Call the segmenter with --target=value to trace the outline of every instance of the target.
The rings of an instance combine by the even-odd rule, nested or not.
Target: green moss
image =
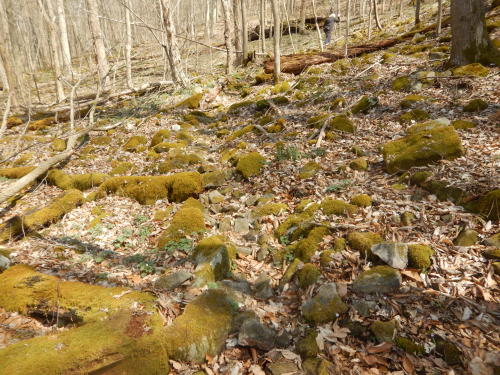
[[[128,175],[133,174],[136,168],[135,164],[128,162],[112,161],[111,164],[112,168],[110,172],[111,177],[112,176],[119,175]]]
[[[35,167],[30,166],[26,166],[24,167],[4,168],[0,168],[0,177],[2,177],[12,179],[18,179],[23,177],[35,169]]]
[[[280,287],[282,287],[286,284],[290,282],[297,271],[299,267],[302,263],[300,259],[296,258],[289,265],[283,275],[280,281]]]
[[[219,187],[223,185],[225,183],[229,176],[228,177],[228,172],[224,170],[219,170],[215,171],[209,172],[202,174],[203,186],[208,187]]]
[[[112,141],[111,137],[107,136],[100,136],[92,138],[91,139],[90,143],[96,145],[100,146],[109,145]]]
[[[490,70],[479,63],[474,63],[469,65],[461,66],[456,68],[452,71],[454,76],[467,76],[482,77],[486,77]]]
[[[270,82],[273,80],[273,75],[262,72],[262,73],[257,74],[255,77],[255,81],[257,85],[265,83]]]
[[[371,247],[376,244],[383,242],[383,238],[378,233],[370,232],[350,232],[347,237],[347,241],[350,247],[355,250],[360,251],[361,257],[365,258],[366,257],[371,258],[372,256],[371,251]]]
[[[271,89],[271,92],[274,94],[285,93],[289,91],[290,89],[290,83],[287,81],[283,81],[278,83]]]
[[[330,322],[336,320],[339,315],[347,312],[349,308],[341,299],[338,295],[322,295],[321,288],[317,295],[302,306],[302,313],[306,321],[316,324],[321,324]]]
[[[406,211],[400,215],[401,223],[405,226],[411,226],[416,218],[414,214],[412,212]]]
[[[359,171],[364,171],[368,170],[368,162],[366,158],[362,157],[351,161],[349,165],[351,169]]]
[[[237,114],[242,111],[249,108],[253,107],[255,104],[255,102],[253,101],[243,101],[241,102],[233,103],[228,109],[228,114]]]
[[[318,163],[311,161],[307,163],[300,169],[299,174],[299,178],[301,179],[305,179],[312,178],[320,169],[321,171],[321,167]]]
[[[329,215],[338,215],[342,216],[353,215],[357,213],[358,208],[355,206],[347,203],[341,200],[326,198],[321,204],[321,208],[324,214]]]
[[[51,125],[55,124],[56,122],[55,117],[50,117],[38,120],[37,120],[30,122],[29,127],[28,125],[28,130],[36,131],[45,129]]]
[[[280,106],[283,105],[289,104],[289,99],[283,96],[278,96],[268,99],[259,100],[255,103],[257,111],[266,111],[272,107],[272,105]]]
[[[13,116],[7,118],[7,128],[10,129],[10,128],[18,126],[23,124],[23,120],[21,118]]]
[[[166,176],[134,176],[114,177],[107,180],[100,186],[96,194],[96,198],[100,198],[108,194],[114,194],[135,199],[142,204],[153,204],[158,200],[163,199],[168,197],[171,201],[177,202],[181,202],[192,196],[198,195],[203,190],[201,175],[197,172],[184,172]]]
[[[496,249],[495,249],[487,251],[484,253],[484,257],[488,259],[495,260],[500,260],[500,248]]]
[[[408,263],[409,267],[417,269],[421,271],[425,271],[429,269],[432,263],[431,256],[435,253],[433,249],[425,245],[417,244],[408,245]]]
[[[410,182],[411,184],[420,186],[426,182],[432,175],[432,173],[427,171],[421,171],[414,173],[410,178]]]
[[[386,342],[392,342],[394,338],[396,331],[396,325],[394,321],[383,322],[381,321],[374,321],[370,326],[370,331],[374,334],[376,338],[379,343]]]
[[[203,99],[203,93],[195,93],[186,99],[182,101],[175,105],[176,108],[184,108],[195,109],[200,107],[201,100]]]
[[[141,148],[140,146],[144,145],[148,142],[147,141],[146,137],[142,136],[132,136],[132,137],[127,140],[127,141],[122,147],[125,151],[132,152],[138,152]]]
[[[51,144],[51,148],[53,151],[60,152],[65,150],[66,148],[66,140],[57,138],[58,139],[54,139]]]
[[[398,336],[394,341],[397,347],[401,348],[401,349],[410,354],[417,355],[421,355],[425,354],[425,348],[421,345],[415,343],[411,340],[405,337]]]
[[[257,152],[254,152],[244,155],[239,158],[236,166],[236,170],[240,173],[246,178],[252,177],[260,174],[266,160],[262,155]]]
[[[410,90],[412,85],[410,80],[407,76],[403,76],[395,79],[392,83],[392,89],[396,91],[408,91]]]
[[[464,205],[467,210],[481,215],[490,220],[498,221],[500,218],[500,190],[498,189],[489,192],[480,198],[470,202]]]
[[[315,330],[309,330],[303,338],[299,339],[296,345],[296,349],[299,354],[304,360],[308,358],[315,358],[319,352],[319,348],[316,341],[317,334]]]
[[[358,194],[360,195],[356,195],[351,198],[351,204],[356,206],[359,207],[368,207],[372,205],[372,200],[370,196],[366,194]]]
[[[492,265],[492,269],[493,267],[494,274],[499,275],[500,275],[500,262],[493,262]]]
[[[356,128],[352,121],[345,115],[339,115],[332,119],[329,123],[329,128],[332,129],[349,133],[354,133],[356,130]]]
[[[408,95],[400,102],[400,106],[405,109],[409,109],[414,107],[418,104],[423,102],[427,99],[423,96],[419,95],[412,94],[414,95]]]
[[[300,289],[305,289],[314,284],[318,279],[321,275],[320,270],[314,264],[310,263],[306,263],[297,273],[297,278]]]
[[[196,154],[184,154],[180,153],[169,157],[166,161],[159,163],[157,168],[160,173],[164,174],[174,169],[181,169],[189,166],[196,165],[202,162],[202,159]]]
[[[306,213],[310,215],[311,215],[315,212],[320,208],[320,205],[309,199],[304,199],[306,200],[302,200],[297,206],[296,205],[295,212],[300,213]]]
[[[245,135],[245,134],[249,133],[253,131],[255,127],[252,125],[248,125],[234,132],[225,139],[227,140],[225,141],[230,142]]]
[[[200,363],[206,360],[207,356],[215,357],[223,348],[231,327],[234,311],[232,307],[233,303],[224,292],[216,289],[209,289],[206,293],[196,299],[187,305],[182,315],[175,319],[172,325],[166,328],[165,337],[165,341],[169,355],[173,360]]]
[[[308,118],[307,124],[309,127],[320,128],[323,126],[324,122],[328,120],[330,116],[327,114],[321,114],[310,117],[309,120]]]
[[[424,121],[430,118],[430,115],[425,111],[417,108],[405,113],[399,117],[399,121],[402,123],[409,123],[415,121],[415,122]]]
[[[295,244],[289,247],[293,250],[295,257],[300,259],[305,262],[309,262],[319,248],[319,244],[323,241],[324,237],[328,235],[329,229],[321,226],[317,226],[310,230],[306,237],[300,240]]]
[[[481,99],[473,99],[463,106],[463,111],[466,112],[479,112],[484,110],[488,108],[488,103]]]
[[[170,223],[170,226],[163,232],[158,241],[158,247],[162,250],[169,242],[174,241],[174,242],[198,232],[205,230],[205,222],[203,212],[197,208],[193,207],[184,207],[175,213]]]
[[[452,122],[452,126],[456,129],[465,130],[469,129],[477,127],[476,126],[476,124],[474,122],[465,120],[457,120]]]
[[[333,260],[334,251],[330,250],[326,250],[320,253],[320,264],[322,268],[328,267]]]
[[[156,145],[153,149],[156,153],[163,153],[168,152],[171,150],[179,150],[184,148],[187,146],[187,142],[183,141],[178,141],[180,142],[163,142]]]
[[[383,146],[382,151],[384,158],[386,170],[390,173],[407,170],[413,167],[426,165],[444,159],[452,160],[463,155],[464,151],[459,137],[455,130],[452,126],[442,126],[426,131],[416,132],[405,137],[388,143]]]
[[[389,63],[389,62],[393,61],[396,56],[395,54],[387,52],[385,52],[382,56],[382,62],[385,63]]]
[[[352,106],[350,110],[352,114],[365,113],[365,115],[368,111],[372,109],[378,105],[379,101],[377,97],[373,97],[363,96],[356,104]]]
[[[31,232],[39,230],[46,226],[52,224],[63,217],[64,215],[80,205],[84,203],[85,199],[79,190],[69,190],[54,200],[51,204],[32,213],[22,216],[16,216],[8,220],[7,222],[0,226],[0,243],[4,242],[22,235],[25,235]]]
[[[77,189],[82,191],[87,190],[100,185],[110,177],[106,174],[98,173],[80,174],[70,175],[60,170],[55,169],[48,172],[47,177],[47,181],[49,184],[54,185],[62,189],[62,190]]]
[[[278,215],[288,210],[288,206],[286,204],[280,203],[266,203],[254,209],[252,213],[254,217],[259,217],[273,215]]]
[[[161,129],[155,133],[151,141],[150,146],[151,147],[153,147],[165,141],[166,138],[167,140],[170,136],[171,135],[170,130],[166,129]]]

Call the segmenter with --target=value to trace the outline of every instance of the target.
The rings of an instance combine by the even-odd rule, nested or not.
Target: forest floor
[[[122,123],[113,130],[91,132],[89,138],[60,170],[69,175],[104,173],[108,176],[158,176],[188,171],[200,173],[205,186],[195,196],[203,207],[203,226],[188,232],[193,216],[180,224],[181,231],[159,245],[185,206],[162,195],[147,204],[138,203],[154,186],[143,186],[140,195],[124,189],[115,193],[87,183],[84,201],[50,225],[29,233],[19,233],[0,247],[0,279],[7,285],[8,265],[25,264],[42,273],[104,287],[119,286],[155,294],[167,327],[182,314],[186,305],[210,289],[225,289],[235,304],[234,325],[225,335],[221,353],[206,353],[204,364],[190,364],[170,354],[171,374],[283,374],[492,374],[500,368],[498,233],[500,169],[499,68],[470,69],[463,73],[447,70],[444,65],[449,55],[449,28],[439,38],[432,31],[387,49],[357,58],[314,66],[297,76],[285,75],[281,84],[273,85],[256,64],[227,77],[220,94],[210,75],[196,78],[197,89],[127,98],[97,110],[100,125]],[[405,136],[413,124],[430,121],[426,126],[454,128],[465,152],[457,158],[415,166],[405,173],[389,173],[380,147]],[[20,126],[12,127],[0,141],[4,156],[18,149],[16,157],[1,167],[32,167],[58,152],[58,140],[68,132],[68,124],[33,122],[21,140],[21,152],[17,147]],[[30,307],[13,311],[3,307],[0,296],[0,361],[3,351],[45,336],[55,336],[72,330],[73,324],[63,325],[30,313]],[[367,254],[379,242],[425,245],[433,249],[428,266],[420,266],[413,258],[392,275],[389,292],[382,277],[379,293],[358,285],[364,271],[396,260],[397,254],[383,259]],[[57,199],[68,186],[48,176],[18,199],[1,206],[0,224],[17,216],[26,217]],[[221,234],[227,247],[236,249],[229,274],[204,276],[192,255],[201,239]],[[311,318],[303,308],[328,283],[336,283],[335,312],[320,310]],[[468,202],[496,191],[496,197],[488,212],[472,213],[464,208]],[[22,169],[0,169],[0,191],[16,180],[8,173],[27,173]],[[488,105],[468,112],[466,105],[478,97]],[[354,107],[366,95],[370,104],[357,112]],[[417,181],[411,176],[427,170],[426,181]],[[337,131],[330,119],[341,120],[345,131]],[[186,276],[173,287],[171,275]],[[370,240],[359,240],[359,233],[371,232]],[[326,310],[331,302],[327,294],[321,302]],[[273,104],[259,100],[284,97]],[[464,228],[469,236],[457,238]],[[254,319],[255,325],[240,323]],[[196,100],[213,96],[213,101]],[[256,75],[265,81],[257,85]]]

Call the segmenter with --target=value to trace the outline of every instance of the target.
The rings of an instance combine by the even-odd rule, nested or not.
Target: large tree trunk
[[[266,22],[266,15],[265,17],[266,9],[266,1],[264,0],[260,0],[259,5],[259,33],[260,49],[261,53],[265,53],[265,48],[266,50],[265,44],[266,34],[265,36]]]
[[[64,0],[56,0],[57,13],[58,21],[60,42],[62,50],[63,59],[64,67],[66,73],[70,73],[72,70],[72,60],[69,43],[65,11],[64,6]]]
[[[7,15],[2,1],[0,1],[0,57],[2,61],[7,83],[6,87],[12,95],[11,96],[11,103],[14,107],[18,105],[19,97],[21,95],[19,83],[16,71],[17,70],[16,63],[12,49],[10,37],[10,33]]]
[[[377,28],[380,30],[382,30],[382,27],[380,22],[378,13],[377,0],[373,0],[373,6],[375,18]]]
[[[231,74],[234,63],[234,52],[232,40],[234,37],[233,27],[234,25],[231,15],[230,0],[221,0],[224,18],[224,35],[225,43],[227,51],[226,60],[226,73]]]
[[[234,38],[234,42],[235,50],[239,52],[242,50],[242,26],[241,17],[241,0],[233,0],[233,9],[234,31],[235,29]],[[241,53],[238,53],[235,60],[235,65],[241,65],[243,58]]]
[[[165,28],[166,34],[166,46],[164,46],[168,57],[172,78],[174,82],[179,84],[184,87],[188,84],[188,80],[181,68],[181,63],[180,52],[178,48],[177,41],[175,35],[175,28],[173,22],[171,9],[173,9],[169,0],[162,0],[163,16],[163,20]]]
[[[248,30],[247,9],[247,0],[240,0],[241,2],[241,9],[242,31],[242,41],[243,61],[246,63],[248,60]]]
[[[271,0],[271,4],[273,16],[274,24],[274,79],[275,83],[279,83],[281,68],[281,53],[280,49],[281,27],[280,13],[278,3],[277,5],[277,0]]]
[[[126,43],[125,47],[126,67],[126,74],[127,86],[129,89],[133,89],[132,74],[132,64],[131,60],[132,44],[132,31],[131,22],[130,7],[131,5],[130,0],[126,0],[125,14],[126,32]]]
[[[109,64],[107,59],[102,30],[99,20],[99,12],[96,0],[86,0],[87,5],[89,13],[88,14],[91,32],[93,37],[95,52],[97,57],[97,61],[100,80],[105,91],[108,89],[109,83]]]
[[[301,33],[305,33],[306,32],[305,27],[305,10],[306,0],[302,0],[301,2],[300,9],[300,17],[299,15],[300,21],[300,29]]]
[[[477,62],[488,64],[500,65],[500,53],[493,45],[490,40],[485,25],[485,6],[483,0],[451,0],[451,7],[452,38],[451,45],[451,59],[450,61],[452,65],[464,65]]]

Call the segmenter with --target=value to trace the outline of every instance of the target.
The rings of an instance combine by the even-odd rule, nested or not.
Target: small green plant
[[[181,251],[185,253],[189,253],[191,251],[193,244],[192,240],[191,240],[187,238],[184,238],[178,241],[170,241],[164,246],[163,250],[167,252],[168,254],[172,254],[175,251]]]
[[[326,154],[326,150],[322,148],[316,148],[318,149],[313,149],[313,150],[309,152],[307,156],[310,158],[322,157],[323,156]]]
[[[218,288],[218,284],[214,282],[209,282],[208,281],[207,286],[210,289],[214,289]]]
[[[287,245],[291,242],[290,241],[288,237],[289,236],[283,235],[279,238],[280,243],[286,246]]]
[[[126,248],[130,246],[130,244],[127,240],[133,235],[132,230],[129,228],[124,228],[119,236],[113,241],[113,245],[115,248],[119,248],[124,247]]]
[[[284,145],[279,145],[277,148],[276,155],[276,159],[279,161],[288,160],[295,161],[299,160],[302,156],[298,149],[294,146],[289,146],[285,147]]]
[[[102,224],[98,223],[88,230],[88,233],[94,238],[96,238],[103,234],[105,230],[105,228]]]
[[[141,274],[141,276],[154,273],[156,268],[154,267],[156,266],[154,262],[152,261],[144,261],[139,263],[138,263],[137,267]]]
[[[341,180],[337,181],[333,184],[329,186],[326,190],[326,192],[337,192],[342,190],[349,185],[351,181],[348,179],[344,179],[346,180]]]
[[[144,222],[148,221],[148,217],[147,217],[143,215],[137,215],[134,219],[134,223],[137,225],[143,224]]]
[[[291,263],[292,262],[294,258],[294,254],[292,253],[287,253],[285,256],[285,260],[287,263]]]
[[[152,229],[149,225],[146,225],[139,227],[136,233],[140,238],[142,242],[143,241],[152,233]]]

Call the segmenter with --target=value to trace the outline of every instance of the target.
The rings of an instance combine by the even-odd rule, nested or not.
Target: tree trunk
[[[163,16],[163,21],[165,26],[166,36],[166,44],[164,47],[166,50],[169,61],[169,64],[173,81],[184,87],[187,86],[188,80],[181,68],[180,70],[181,62],[180,53],[178,48],[176,39],[175,34],[175,28],[173,23],[170,0],[162,0]]]
[[[131,5],[130,0],[126,0],[125,14],[126,32],[126,43],[125,47],[126,67],[126,74],[127,86],[129,89],[133,89],[132,74],[132,64],[131,60],[132,42],[132,31],[131,22],[130,9]]]
[[[492,43],[487,32],[485,24],[485,6],[483,0],[474,0],[464,1],[452,0],[451,5],[451,19],[452,29],[451,52],[451,59],[450,61],[452,65],[464,65],[477,62],[488,64],[500,65],[500,52]]]
[[[63,0],[56,0],[57,11],[59,31],[60,41],[61,46],[62,50],[64,69],[66,73],[70,73],[72,70],[72,59],[71,55],[69,42],[68,37],[66,18]]]
[[[104,90],[106,91],[108,88],[110,80],[109,79],[109,64],[107,59],[102,30],[99,19],[99,13],[97,5],[96,0],[86,0],[88,10],[89,10],[88,16],[89,18],[90,28],[93,39],[95,52],[96,53],[99,77],[101,81]]]
[[[369,7],[368,24],[368,40],[371,40],[372,26],[373,8],[373,2],[370,0],[369,1]]]
[[[318,22],[317,18],[317,14],[316,9],[315,0],[312,0],[313,13],[314,15],[316,31],[317,31],[319,47],[321,52],[323,52],[324,49],[323,44],[322,37]]]
[[[233,0],[233,9],[234,31],[235,29],[234,38],[234,42],[235,50],[238,52],[242,50],[242,43],[241,10],[241,0]],[[241,53],[237,53],[235,61],[235,65],[241,65],[243,59]]]
[[[274,82],[277,83],[279,82],[281,69],[281,54],[280,50],[281,24],[279,7],[276,0],[271,0],[271,4],[273,16],[274,24]]]
[[[415,24],[416,26],[420,24],[420,14],[421,4],[421,0],[416,0],[415,7]]]
[[[373,6],[375,18],[377,28],[380,30],[382,30],[382,27],[379,18],[377,4],[377,0],[373,0]]]
[[[438,0],[438,17],[437,28],[436,32],[438,36],[441,34],[442,24],[442,0]]]
[[[10,33],[7,15],[2,1],[0,1],[0,58],[2,61],[7,83],[6,88],[8,88],[11,95],[11,102],[12,106],[17,106],[20,98],[21,92],[17,75],[16,63],[11,46]]]
[[[347,0],[346,11],[346,20],[345,39],[345,53],[346,59],[348,56],[348,40],[349,36],[350,20],[350,6],[351,0]]]
[[[242,28],[241,26],[242,32],[242,41],[243,61],[245,64],[248,60],[248,32],[247,11],[247,0],[240,0],[241,2],[241,14]]]
[[[265,41],[266,37],[265,34],[266,23],[265,16],[265,10],[266,4],[265,0],[260,0],[259,15],[259,24],[260,26],[259,31],[260,49],[261,53],[265,53],[266,46],[265,45]]]
[[[305,25],[306,24],[305,21],[306,16],[305,15],[305,10],[306,0],[302,0],[301,2],[300,11],[300,17],[299,15],[300,21],[300,27],[301,33],[305,33],[306,32]]]
[[[226,48],[227,49],[226,56],[226,74],[231,74],[234,63],[234,52],[232,40],[234,36],[233,28],[234,24],[231,17],[230,0],[221,0],[223,13],[224,17],[224,36]]]
[[[399,7],[399,12],[398,17],[401,18],[403,13],[403,4],[404,0],[400,0]]]

